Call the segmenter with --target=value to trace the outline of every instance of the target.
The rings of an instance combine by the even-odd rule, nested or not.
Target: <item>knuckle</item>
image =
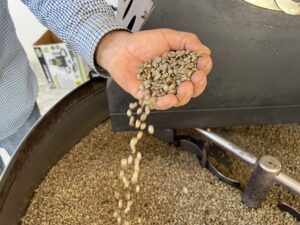
[[[198,42],[199,39],[197,35],[193,33],[188,33],[190,38],[194,40],[197,40]]]
[[[168,28],[161,28],[160,30],[164,33],[169,33],[173,31],[172,29]]]

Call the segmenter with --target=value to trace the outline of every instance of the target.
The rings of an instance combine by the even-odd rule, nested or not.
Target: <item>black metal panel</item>
[[[34,191],[44,178],[50,168],[54,166],[56,162],[96,126],[108,118],[108,113],[107,98],[105,90],[105,81],[93,80],[84,84],[68,95],[50,110],[37,124],[31,131],[13,157],[3,176],[0,181],[0,225],[14,225],[19,224],[22,217],[32,198]]]
[[[259,124],[285,122],[300,122],[300,63],[298,63],[300,56],[300,17],[287,15],[285,13],[258,8],[240,0],[171,0],[159,0],[147,24],[145,29],[160,28],[169,28],[196,33],[205,44],[211,48],[213,53],[214,67],[209,79],[207,88],[204,94],[193,100],[186,106],[162,112],[157,112],[151,117],[157,128],[188,128],[198,126],[206,127],[236,125]],[[109,108],[114,130],[125,130],[129,129],[125,115],[128,104],[132,99],[129,95],[124,92],[112,81],[108,87]]]

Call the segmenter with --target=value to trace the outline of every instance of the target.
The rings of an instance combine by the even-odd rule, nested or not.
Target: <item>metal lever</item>
[[[265,198],[269,192],[270,188],[273,183],[277,183],[286,188],[300,197],[300,182],[292,178],[281,172],[281,165],[278,160],[271,156],[264,156],[258,159],[257,157],[249,153],[225,139],[215,133],[198,128],[195,129],[204,136],[204,137],[220,147],[236,156],[250,165],[254,170],[248,183],[243,198],[244,203],[249,207],[253,207],[255,208],[259,206]],[[264,183],[265,181],[265,187],[261,189],[261,182]]]
[[[3,172],[8,165],[10,161],[11,157],[10,156],[6,150],[7,149],[1,148],[0,149],[0,179],[2,175],[3,173]]]

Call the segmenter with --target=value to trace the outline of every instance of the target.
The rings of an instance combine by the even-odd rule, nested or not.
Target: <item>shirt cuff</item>
[[[96,14],[88,18],[82,26],[78,31],[76,38],[76,45],[78,51],[92,69],[101,75],[101,76],[108,77],[109,75],[95,63],[94,59],[97,46],[101,39],[108,33],[115,30],[124,30],[129,31],[119,23],[118,23],[116,19],[110,15],[101,13],[103,14]]]

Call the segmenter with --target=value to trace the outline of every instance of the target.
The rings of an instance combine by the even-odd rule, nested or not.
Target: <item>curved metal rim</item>
[[[83,84],[71,92],[63,98],[48,111],[35,125],[28,134],[13,156],[0,181],[0,224],[18,224],[24,213],[36,188],[40,183],[50,168],[82,138],[96,126],[109,118],[106,93],[106,82],[101,78],[97,78]],[[84,125],[80,124],[80,128],[75,122],[81,123],[84,122]],[[62,133],[67,130],[71,135]],[[61,138],[56,142],[55,138],[59,136]]]
[[[284,12],[289,15],[298,16],[300,15],[300,3],[292,0],[275,0],[275,2],[280,9]]]
[[[266,1],[264,0],[260,1],[254,0],[243,0],[246,2],[253,5],[261,8],[266,9],[277,11],[282,11],[275,2],[274,0],[270,0]]]
[[[23,139],[18,147],[16,151],[11,158],[11,160],[8,166],[6,167],[0,180],[0,191],[1,193],[1,189],[3,182],[4,184],[5,177],[6,179],[9,173],[10,172],[5,172],[12,168],[16,158],[19,153],[24,146],[26,141],[37,128],[38,130],[39,125],[46,119],[56,111],[57,109],[62,107],[62,102],[66,102],[67,101],[81,89],[82,89],[88,86],[93,82],[97,81],[95,80],[100,80],[103,78],[94,78],[94,80],[90,80],[84,83],[78,87],[71,91],[63,97],[56,103],[43,115],[36,122]]]

